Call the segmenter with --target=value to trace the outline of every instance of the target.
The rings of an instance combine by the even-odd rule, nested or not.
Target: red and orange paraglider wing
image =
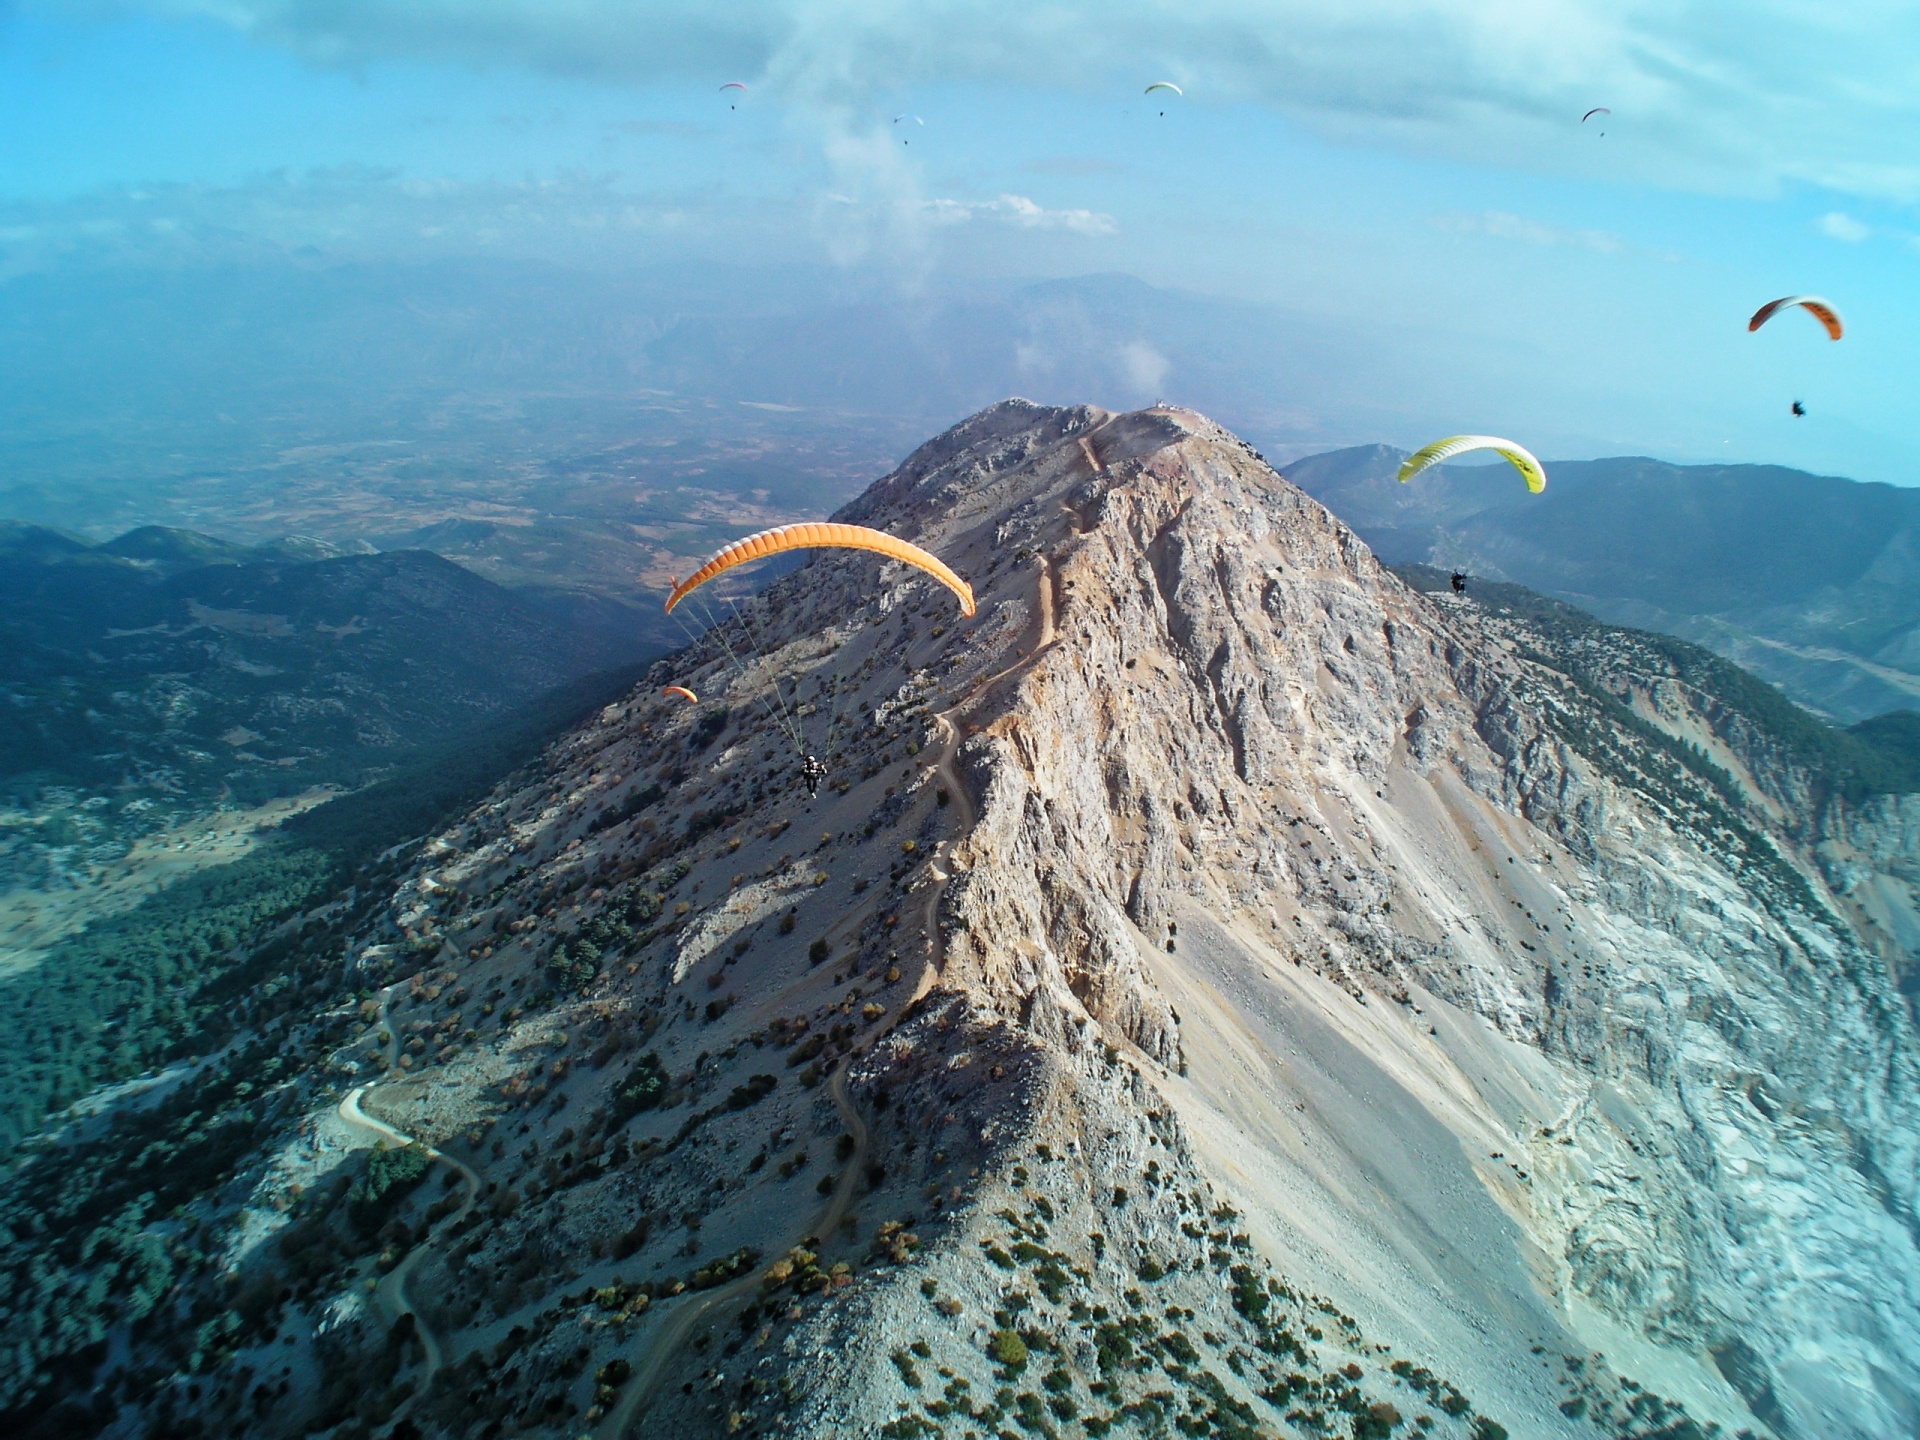
[[[1817,319],[1825,329],[1830,340],[1839,341],[1844,333],[1842,319],[1830,302],[1816,296],[1787,296],[1769,302],[1761,307],[1749,321],[1749,332],[1756,331],[1782,310],[1796,306],[1805,309]]]
[[[665,696],[678,696],[690,703],[698,704],[698,696],[691,690],[683,686],[673,685],[665,687],[661,693]]]
[[[830,522],[807,522],[773,528],[745,538],[722,549],[698,568],[689,578],[675,585],[665,605],[670,613],[679,602],[700,585],[734,567],[786,551],[807,548],[854,548],[873,552],[923,570],[951,590],[958,598],[965,616],[974,616],[976,608],[972,588],[942,561],[924,549],[883,532],[866,527]]]

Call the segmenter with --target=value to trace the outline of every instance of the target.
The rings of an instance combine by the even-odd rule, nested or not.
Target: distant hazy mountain
[[[1284,467],[1288,478],[1330,506],[1390,562],[1415,561],[1513,581],[1580,605],[1605,619],[1692,638],[1771,680],[1801,702],[1849,722],[1920,704],[1920,491],[1758,465],[1679,466],[1637,456],[1551,464],[1547,493],[1530,497],[1507,467],[1443,466],[1402,487],[1394,477],[1405,452],[1371,445],[1314,456]]]
[[[0,413],[44,439],[74,440],[73,420],[118,422],[94,442],[102,449],[270,422],[285,432],[351,423],[372,436],[447,417],[417,412],[419,394],[510,396],[519,404],[584,393],[630,395],[635,386],[722,399],[882,413],[898,419],[903,439],[917,420],[1009,394],[1087,391],[1151,399],[1176,374],[1183,392],[1241,408],[1273,408],[1275,393],[1325,395],[1334,377],[1364,405],[1366,338],[1311,316],[1156,287],[1123,273],[1034,282],[987,282],[920,295],[855,287],[834,270],[744,271],[681,266],[611,275],[543,266],[470,263],[427,266],[284,264],[160,275],[89,271],[20,277],[1,284]]]
[[[51,783],[177,796],[228,793],[258,799],[322,782],[354,782],[395,759],[576,676],[634,656],[572,630],[551,610],[423,550],[346,555],[323,543],[294,539],[254,549],[188,531],[148,527],[99,546],[36,525],[0,524],[0,691],[10,719],[0,735],[0,781],[17,791]]]
[[[823,511],[841,503],[935,425],[1010,394],[1142,403],[1173,393],[1266,433],[1279,428],[1304,441],[1398,431],[1382,401],[1380,342],[1323,318],[1158,288],[1118,273],[875,294],[827,268],[750,272],[685,266],[607,275],[529,264],[372,265],[264,263],[235,270],[53,273],[0,281],[0,513],[88,529],[171,516],[205,526],[236,475],[253,472],[268,495],[298,495],[309,472],[415,500],[456,472],[464,485],[436,514],[391,524],[396,532],[444,518],[553,462],[559,484],[543,510],[577,513],[564,480],[578,461],[589,474],[616,456],[644,477],[672,464],[697,426],[759,439],[676,485],[772,490],[773,501]],[[797,464],[796,434],[816,449],[851,449],[861,470],[821,481],[822,455]],[[341,523],[318,507],[298,527],[335,535]],[[348,522],[367,534],[386,523],[357,509]]]

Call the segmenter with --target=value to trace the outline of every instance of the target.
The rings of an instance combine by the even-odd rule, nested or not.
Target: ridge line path
[[[908,1006],[924,998],[946,966],[944,935],[938,924],[938,906],[955,869],[951,856],[970,837],[978,818],[970,796],[953,764],[961,738],[952,716],[971,704],[1002,679],[1030,665],[1058,643],[1053,604],[1054,573],[1051,559],[1041,554],[1035,641],[1030,648],[1024,648],[1014,663],[978,681],[948,707],[932,715],[942,734],[942,746],[927,772],[944,779],[963,818],[955,839],[942,842],[928,868],[934,879],[922,908],[922,923],[927,939],[929,960],[918,980]],[[944,871],[938,863],[943,859],[949,861]]]
[[[642,1362],[623,1387],[622,1397],[602,1422],[597,1434],[604,1440],[623,1440],[683,1341],[704,1317],[751,1289],[762,1278],[758,1269],[707,1292],[697,1301],[678,1309],[656,1334]],[[972,802],[952,765],[961,737],[951,717],[1000,680],[1029,665],[1057,643],[1053,602],[1053,568],[1050,558],[1041,555],[1035,640],[1010,665],[978,681],[950,706],[932,715],[943,735],[942,749],[926,773],[944,776],[963,818],[956,841],[969,837],[978,817]],[[825,1243],[850,1212],[854,1189],[866,1166],[871,1132],[846,1093],[849,1057],[838,1064],[829,1083],[829,1094],[855,1144],[830,1201],[811,1233]],[[920,912],[930,958],[917,982],[911,1004],[923,998],[944,966],[945,948],[938,922],[938,907],[953,870],[939,868],[938,860],[951,852],[952,842],[943,841],[928,869],[935,879]]]
[[[469,1215],[481,1192],[480,1176],[470,1166],[364,1112],[360,1099],[380,1082],[353,1086],[339,1103],[338,1112],[343,1122],[404,1146],[417,1144],[430,1161],[451,1167],[466,1184],[466,1196],[460,1205],[412,1243],[402,1261],[376,1283],[375,1298],[378,1307],[388,1312],[395,1323],[404,1316],[412,1318],[423,1353],[423,1363],[428,1380],[442,1367],[443,1346],[406,1295],[406,1281],[414,1267],[432,1245],[434,1235],[461,1223]],[[389,1000],[398,983],[381,990],[377,1024],[388,1036],[384,1052],[390,1074],[397,1061],[398,1035],[389,1018]]]

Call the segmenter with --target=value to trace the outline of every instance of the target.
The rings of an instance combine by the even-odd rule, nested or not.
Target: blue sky
[[[487,255],[609,267],[690,257],[746,265],[819,262],[880,293],[922,296],[988,279],[1124,271],[1158,285],[1257,302],[1348,330],[1376,356],[1381,403],[1349,432],[1322,414],[1312,433],[1416,446],[1437,429],[1497,430],[1557,457],[1644,451],[1676,459],[1772,460],[1869,479],[1920,484],[1911,402],[1920,365],[1920,21],[1897,5],[1806,6],[1386,1],[1063,5],[796,3],[626,4],[605,0],[123,0],[121,4],[0,7],[0,275],[77,264],[231,263],[235,245],[359,258]],[[1748,336],[1743,321],[1763,299],[1798,290],[1828,295],[1848,318],[1849,338],[1831,346],[1804,315]],[[1276,394],[1268,431],[1284,440],[1290,401]],[[750,85],[730,111],[721,80]],[[1186,95],[1140,94],[1163,77]]]

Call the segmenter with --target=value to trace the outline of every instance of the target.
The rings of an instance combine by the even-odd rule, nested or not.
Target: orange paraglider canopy
[[[665,687],[661,693],[665,696],[677,696],[681,697],[690,703],[698,704],[698,696],[691,690],[685,687],[675,685]]]
[[[1803,307],[1822,324],[1831,340],[1839,341],[1843,334],[1843,322],[1831,303],[1817,296],[1787,296],[1769,302],[1758,310],[1749,321],[1749,332],[1756,331],[1781,310],[1795,306]]]
[[[794,549],[813,548],[854,548],[874,552],[920,569],[942,583],[958,597],[964,614],[971,617],[977,612],[971,587],[943,562],[924,549],[883,532],[866,527],[830,522],[806,522],[773,528],[732,543],[708,559],[687,580],[676,583],[665,604],[668,612],[699,585],[738,565]]]

